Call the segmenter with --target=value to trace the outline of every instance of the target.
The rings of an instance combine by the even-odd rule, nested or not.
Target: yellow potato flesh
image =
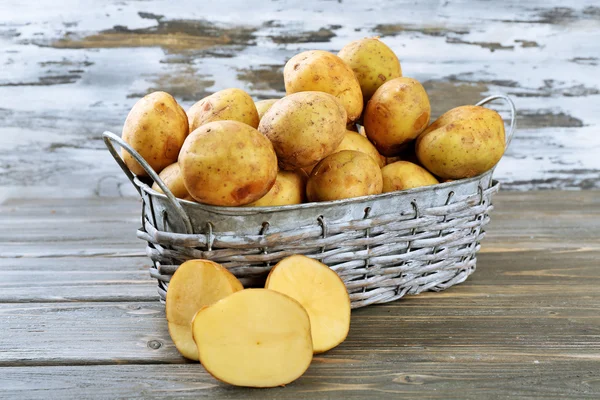
[[[298,302],[280,293],[265,289],[247,289],[236,293],[198,312],[193,321],[193,335],[197,346],[200,361],[206,370],[219,380],[233,385],[253,387],[271,387],[288,384],[301,376],[310,364],[313,352],[310,323],[307,313]]]
[[[272,143],[277,155],[280,167],[286,170],[293,170],[309,166],[317,162],[333,152],[343,139],[346,125],[346,112],[337,99],[330,94],[319,92],[302,92],[288,95],[273,105],[263,117],[258,128]]]
[[[415,148],[418,159],[428,170],[443,179],[460,179],[476,176],[490,169],[498,163],[504,153],[505,147],[505,134],[503,120],[496,111],[479,106],[461,106],[447,112],[441,116],[418,137]]]
[[[259,122],[260,121],[266,112],[270,109],[273,104],[279,100],[280,99],[265,99],[267,100],[262,100],[255,102],[255,104],[258,114],[259,118]]]
[[[312,171],[307,184],[307,197],[310,202],[336,200],[376,194],[382,193],[382,181],[381,170],[377,163],[369,156],[361,152],[349,150],[344,150],[325,157]]]
[[[298,301],[306,310],[310,318],[313,346],[314,353],[320,353],[331,349],[344,341],[349,331],[351,310],[349,297],[345,285],[336,273],[328,267],[318,261],[302,255],[295,255],[286,258],[279,262],[270,272],[265,287],[285,294]]]
[[[389,192],[401,190],[405,190],[419,187],[433,185],[439,183],[437,179],[425,169],[417,165],[407,161],[396,161],[396,162],[389,164],[382,168],[383,186],[383,192]]]
[[[244,123],[254,128],[257,128],[259,121],[258,113],[254,102],[250,95],[241,89],[231,88],[219,91],[199,101],[190,107],[187,112],[189,122],[190,132],[207,123],[217,121],[230,120]]]
[[[180,168],[177,162],[168,166],[162,170],[159,176],[165,184],[175,197],[187,200],[193,200],[186,188],[182,177]],[[160,193],[164,193],[157,183],[152,184],[152,188]]]
[[[274,185],[265,196],[254,202],[247,205],[248,206],[256,207],[277,206],[297,204],[302,204],[305,200],[305,192],[306,182],[308,178],[307,174],[303,170],[287,171],[279,171]]]
[[[194,360],[198,360],[198,352],[192,335],[191,326],[193,318],[202,307],[210,305],[227,296],[243,289],[242,285],[228,270],[216,263],[206,260],[190,260],[180,265],[171,279],[166,296],[166,314],[170,335],[177,349],[184,357]]]
[[[122,139],[137,151],[158,174],[165,168],[176,161],[180,150],[188,134],[188,122],[184,111],[172,96],[164,92],[153,92],[139,100],[130,111],[125,122],[122,133]],[[122,149],[122,158],[129,169],[135,174],[141,176],[148,175],[141,166],[126,150]]]
[[[336,97],[347,111],[347,121],[352,122],[359,118],[363,109],[363,99],[361,89],[352,69],[337,56],[326,51],[317,50],[301,52],[291,58],[284,67],[284,81],[287,94],[308,91],[316,91],[328,93]]]
[[[385,82],[402,76],[402,72],[400,63],[396,55],[390,48],[377,38],[367,38],[354,41],[343,47],[337,55],[347,63],[354,72],[360,84],[363,95],[365,101],[368,101],[379,87]]]
[[[414,79],[402,77],[388,81],[379,87],[367,104],[364,116],[364,125],[367,136],[373,143],[379,152],[386,157],[391,157],[397,155],[428,126],[431,110],[428,97],[422,85]]]
[[[277,176],[277,158],[270,140],[250,126],[236,121],[217,121],[203,125],[189,135],[180,152],[179,163],[186,188],[190,194],[196,201],[207,204],[225,206],[238,206],[248,204],[261,198],[272,188]]]

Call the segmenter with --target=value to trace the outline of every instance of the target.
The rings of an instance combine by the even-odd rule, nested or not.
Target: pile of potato
[[[430,101],[422,85],[415,79],[403,77],[400,63],[393,51],[376,37],[351,42],[336,55],[325,51],[305,51],[291,58],[284,67],[286,97],[255,102],[241,89],[221,90],[195,103],[186,113],[171,95],[163,92],[151,93],[137,102],[127,117],[122,138],[140,154],[159,175],[170,191],[178,198],[218,206],[276,206],[337,200],[414,188],[478,175],[490,169],[500,160],[505,148],[504,123],[495,111],[476,106],[461,106],[447,112],[430,125]],[[301,255],[294,255],[283,260],[271,270],[264,289],[246,289],[226,268],[207,260],[192,260],[180,265],[169,283],[166,301],[166,312],[170,334],[179,352],[185,357],[199,361],[216,378],[235,385],[261,387],[284,385],[301,376],[310,364],[313,354],[326,351],[340,344],[347,336],[350,324],[350,300],[345,286],[335,272],[319,262]],[[124,150],[123,159],[133,173],[144,177],[148,173]]]
[[[445,113],[430,125],[431,108],[427,93],[417,80],[403,76],[399,60],[392,50],[377,38],[366,38],[349,43],[337,55],[319,50],[301,52],[289,60],[284,67],[285,98],[255,101],[241,89],[221,90],[195,103],[186,113],[170,94],[155,91],[137,102],[127,117],[123,130],[123,139],[143,156],[177,198],[218,206],[276,206],[343,199],[407,189],[476,176],[490,169],[500,160],[505,148],[504,123],[497,112],[478,106],[460,106]],[[122,155],[127,166],[137,175],[148,175],[125,150]]]
[[[284,385],[300,377],[310,365],[313,355],[332,349],[345,340],[350,328],[350,299],[344,284],[335,272],[320,262],[302,255],[294,255],[281,260],[270,272],[264,289],[244,289],[239,280],[221,265],[207,260],[189,260],[178,268],[170,281],[166,299],[166,313],[170,335],[177,349],[184,357],[201,362],[205,369],[218,380],[238,386],[269,387]]]

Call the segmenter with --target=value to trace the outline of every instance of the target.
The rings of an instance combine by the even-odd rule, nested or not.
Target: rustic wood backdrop
[[[556,188],[600,188],[600,66],[600,9],[597,0],[568,2],[511,0],[500,2],[478,1],[364,1],[360,2],[313,0],[289,1],[216,1],[40,0],[33,2],[3,0],[0,4],[0,198],[134,194],[99,138],[105,128],[119,133],[129,108],[143,95],[156,89],[170,92],[187,107],[210,92],[229,87],[242,87],[258,99],[283,95],[282,66],[294,53],[315,48],[336,51],[351,40],[379,34],[399,55],[405,75],[422,80],[431,98],[434,117],[454,106],[475,102],[489,93],[504,92],[514,97],[519,110],[519,132],[496,173],[507,189]]]

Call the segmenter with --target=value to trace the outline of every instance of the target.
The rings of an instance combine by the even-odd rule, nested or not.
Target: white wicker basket
[[[104,140],[109,150],[143,198],[142,225],[137,236],[147,242],[147,253],[154,265],[150,272],[157,279],[159,296],[164,300],[170,278],[180,264],[189,259],[210,259],[226,267],[247,286],[262,284],[271,267],[290,254],[303,254],[320,260],[337,272],[346,284],[354,308],[392,301],[408,294],[415,294],[428,290],[439,291],[464,281],[476,268],[476,257],[492,207],[491,198],[499,189],[499,183],[492,180],[493,169],[477,177],[409,190],[335,201],[275,207],[217,207],[176,199],[143,158],[117,135],[105,131]],[[116,141],[140,163],[165,194],[154,191],[147,182],[131,173],[110,141]],[[508,96],[496,95],[483,100],[477,104],[482,105],[496,99],[505,100],[512,111],[507,137],[507,147],[516,129],[516,109]]]

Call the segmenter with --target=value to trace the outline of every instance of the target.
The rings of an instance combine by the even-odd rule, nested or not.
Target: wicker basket
[[[147,253],[152,261],[151,276],[157,279],[160,298],[164,301],[170,278],[180,264],[189,259],[210,259],[226,267],[247,286],[261,285],[272,266],[284,257],[294,254],[303,254],[322,261],[338,273],[346,285],[354,308],[395,300],[407,294],[416,294],[428,290],[439,291],[464,281],[476,268],[476,257],[492,207],[491,198],[499,189],[499,183],[492,180],[493,169],[477,177],[409,190],[337,201],[274,207],[217,207],[176,199],[142,157],[117,136],[105,131],[104,140],[109,150],[142,197],[142,226],[136,235],[147,242]],[[133,175],[125,165],[111,141],[117,142],[137,160],[165,193],[161,194],[150,188],[151,182]],[[514,103],[507,96],[497,95],[482,100],[478,106],[496,99],[506,100],[512,112],[507,136],[507,147],[516,127]]]

